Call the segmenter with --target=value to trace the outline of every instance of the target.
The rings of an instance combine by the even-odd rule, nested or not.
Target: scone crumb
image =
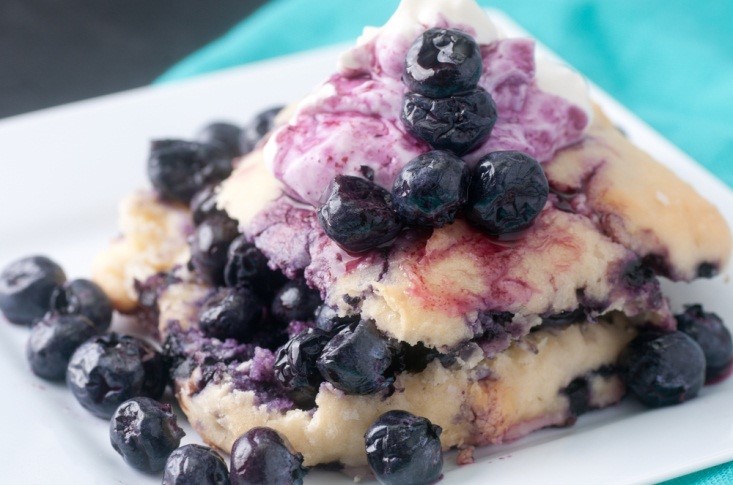
[[[475,452],[475,447],[471,446],[467,446],[467,447],[460,449],[456,458],[456,462],[459,466],[473,464],[475,461],[474,450]]]

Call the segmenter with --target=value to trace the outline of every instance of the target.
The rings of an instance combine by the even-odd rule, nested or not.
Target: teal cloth
[[[494,0],[480,4],[502,9],[535,36],[728,184],[733,187],[733,35],[730,25],[733,18],[733,0],[616,0],[612,2],[600,0]],[[157,82],[168,82],[254,61],[354,39],[365,25],[382,25],[395,9],[398,0],[273,0],[221,38],[181,61],[160,77]],[[670,481],[664,485],[733,484],[733,462]]]

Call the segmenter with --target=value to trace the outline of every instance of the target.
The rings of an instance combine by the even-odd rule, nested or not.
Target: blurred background
[[[0,0],[0,118],[78,100],[149,84],[175,62],[220,36],[266,1],[261,0],[10,0]]]

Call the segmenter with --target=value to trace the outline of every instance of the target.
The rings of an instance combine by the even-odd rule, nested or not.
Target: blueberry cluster
[[[151,183],[162,198],[186,204],[192,203],[197,194],[227,178],[231,173],[233,160],[252,151],[258,143],[273,126],[275,117],[283,107],[274,107],[259,114],[244,127],[228,122],[214,122],[207,125],[198,133],[195,141],[172,139],[157,140],[152,142],[147,165],[148,176]],[[197,200],[196,205],[204,210],[216,210],[210,205],[206,206],[203,200]]]
[[[373,321],[361,319],[359,315],[341,317],[332,309],[324,305],[316,313],[315,327],[296,335],[277,351],[275,361],[275,376],[283,391],[301,408],[309,409],[315,406],[315,398],[322,383],[328,382],[335,388],[349,395],[371,395],[390,388],[397,372],[419,372],[440,355],[436,350],[420,345],[413,346],[388,339],[381,334]]]
[[[549,194],[548,181],[539,163],[524,153],[509,151],[493,152],[482,158],[472,172],[460,156],[471,151],[488,139],[497,119],[497,110],[491,95],[477,85],[484,68],[480,48],[470,36],[456,30],[434,28],[426,31],[413,43],[406,57],[403,79],[409,90],[404,98],[401,118],[408,132],[429,144],[433,150],[419,156],[405,165],[394,182],[391,193],[375,184],[370,177],[337,176],[326,190],[318,210],[318,218],[326,234],[347,251],[358,253],[387,245],[407,226],[441,227],[452,223],[460,213],[490,236],[499,237],[516,234],[528,228],[544,207]]]
[[[652,330],[642,332],[625,350],[620,359],[621,374],[630,390],[641,402],[650,407],[658,407],[678,404],[696,397],[704,384],[714,382],[730,373],[733,362],[733,344],[730,333],[716,314],[705,312],[701,305],[687,306],[683,313],[677,316],[678,331],[664,332]]]
[[[347,251],[358,253],[386,245],[396,237],[406,225],[413,226],[441,227],[452,223],[461,212],[474,225],[493,238],[516,234],[530,227],[545,206],[549,193],[549,184],[542,168],[538,162],[524,153],[513,151],[493,152],[482,158],[472,172],[463,160],[448,151],[435,150],[420,155],[405,165],[394,182],[391,193],[368,180],[352,176],[338,175],[325,192],[323,204],[317,209],[318,219],[326,234]]]
[[[433,28],[424,32],[411,46],[406,56],[403,80],[410,90],[404,97],[401,117],[407,130],[416,137],[428,143],[432,148],[450,151],[457,155],[465,154],[478,146],[489,137],[497,118],[496,106],[490,94],[478,85],[483,69],[483,62],[479,46],[469,35],[457,30]]]

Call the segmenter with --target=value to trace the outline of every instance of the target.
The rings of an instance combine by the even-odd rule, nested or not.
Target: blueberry
[[[279,322],[283,324],[287,324],[293,321],[308,321],[314,318],[315,311],[322,302],[318,291],[309,287],[304,279],[301,278],[287,283],[278,291],[273,299],[271,309],[272,316]]]
[[[479,47],[472,37],[460,31],[449,29],[432,28],[424,32],[411,46],[406,57],[403,80],[411,91],[430,97],[436,98],[445,97],[472,89],[476,87],[482,73],[483,63]]]
[[[256,115],[244,128],[240,140],[240,150],[242,154],[246,154],[252,151],[260,140],[269,132],[273,129],[276,118],[284,106],[276,106],[265,110]]]
[[[202,308],[199,321],[200,328],[206,336],[223,340],[231,338],[244,343],[250,342],[255,334],[262,328],[264,319],[264,305],[261,299],[253,292],[246,288],[221,288],[207,299]]]
[[[678,326],[678,330],[686,334],[698,343],[703,351],[706,362],[706,380],[714,380],[727,372],[733,361],[733,343],[730,333],[718,315],[714,313],[705,312],[701,305],[686,306],[684,313],[675,316]]]
[[[401,118],[408,132],[417,138],[427,142],[433,149],[448,150],[458,155],[462,155],[472,150],[488,139],[497,120],[497,109],[491,95],[479,87],[478,89],[444,98],[433,99],[414,93],[408,93],[404,96]]]
[[[549,192],[548,182],[543,170],[538,162],[524,153],[513,151],[501,151],[491,153],[484,157],[476,167],[472,179],[467,207],[467,216],[470,221],[490,235],[498,236],[516,233],[530,227],[545,205]]]
[[[196,229],[190,239],[191,263],[198,274],[205,280],[212,284],[220,286],[224,284],[224,271],[227,261],[228,249],[233,240],[239,235],[237,222],[227,217],[212,217],[202,222]]]
[[[315,363],[331,338],[327,333],[317,330],[312,330],[300,334],[293,338],[277,352],[274,367],[275,378],[286,391],[291,399],[299,406],[306,409],[312,408],[315,404],[315,399],[323,379]]]
[[[190,203],[190,207],[194,224],[197,226],[206,220],[213,217],[228,217],[227,212],[217,207],[217,185],[208,185],[194,195]]]
[[[394,410],[381,415],[365,434],[365,440],[368,462],[378,481],[383,484],[407,485],[430,484],[437,482],[442,475],[443,459],[440,438],[442,431],[440,427],[432,424],[428,419],[416,416],[406,411]]]
[[[103,332],[110,328],[113,314],[113,305],[102,289],[94,282],[84,279],[75,279],[54,290],[51,297],[51,307],[53,311],[67,315],[83,315],[92,322],[99,332]]]
[[[49,258],[42,256],[31,256],[14,261],[4,268],[0,276],[0,310],[8,321],[18,324],[30,325],[44,316],[50,308],[50,299],[52,292],[66,281],[66,276],[61,267]]]
[[[405,342],[393,343],[393,359],[392,370],[398,373],[403,372],[418,373],[424,371],[429,364],[436,359],[441,358],[441,354],[434,348],[427,347],[421,342],[415,345],[411,345]]]
[[[32,327],[26,350],[26,355],[32,370],[37,376],[49,380],[56,381],[64,379],[69,361],[75,350],[87,340],[97,334],[97,329],[93,323],[83,315],[62,315],[54,313],[49,313]]]
[[[230,480],[232,485],[257,485],[255,484],[299,485],[303,483],[303,478],[308,471],[302,466],[303,459],[302,455],[293,451],[289,444],[275,430],[264,427],[257,427],[249,430],[234,442],[231,453],[230,470]]]
[[[466,163],[451,153],[443,151],[432,151],[421,155],[406,164],[397,176],[392,189],[392,198],[395,211],[406,224],[440,227],[453,222],[458,212],[467,201],[470,176],[470,171]]]
[[[194,444],[188,444],[173,451],[166,462],[162,485],[229,485],[229,474],[226,463],[219,454],[210,448]]]
[[[340,330],[349,325],[357,323],[361,320],[360,315],[339,316],[335,308],[324,304],[317,309],[315,315],[315,326],[316,328],[332,335],[339,332]]]
[[[393,382],[393,378],[385,375],[392,363],[392,357],[390,348],[387,342],[379,333],[373,321],[363,321],[357,325],[344,328],[330,340],[317,361],[317,366],[324,379],[331,383],[334,387],[348,394],[366,395],[375,393],[386,388]]]
[[[231,244],[228,251],[227,261],[224,272],[224,283],[230,287],[248,287],[267,299],[271,298],[276,289],[283,285],[285,281],[283,274],[269,268],[267,257],[251,243],[247,242],[245,235],[240,235]]]
[[[134,397],[147,397],[158,399],[163,395],[167,381],[167,367],[165,359],[153,347],[137,338],[110,333],[102,336],[94,337],[83,344],[75,351],[70,360],[67,372],[67,383],[71,391],[82,406],[100,418],[109,419],[120,404]]]
[[[196,138],[198,142],[203,144],[218,145],[223,149],[229,158],[236,158],[242,155],[240,147],[240,138],[243,132],[239,126],[228,122],[212,122],[203,127],[199,132]]]
[[[356,177],[339,175],[331,183],[325,194],[325,201],[318,211],[318,219],[327,235],[347,251],[356,252],[363,252],[387,243],[394,239],[402,229],[402,225],[391,206],[391,195],[386,190],[367,180]]]
[[[179,446],[181,438],[186,434],[177,424],[177,420],[169,404],[163,404],[147,397],[136,397],[121,404],[115,411],[110,423],[110,440],[113,447],[123,458],[126,463],[136,469],[150,473],[156,473],[163,470],[170,455]]]
[[[691,338],[682,332],[660,333],[651,331],[642,334],[632,341],[622,354],[620,360],[621,373],[627,385],[640,401],[650,407],[658,407],[679,404],[695,397],[703,385],[705,378],[705,356],[699,345]]]
[[[232,170],[231,158],[227,154],[223,148],[218,145],[205,144],[180,140],[167,139],[152,142],[150,153],[147,166],[148,176],[154,188],[163,198],[188,204],[196,193],[207,185],[217,183],[229,176]]]

